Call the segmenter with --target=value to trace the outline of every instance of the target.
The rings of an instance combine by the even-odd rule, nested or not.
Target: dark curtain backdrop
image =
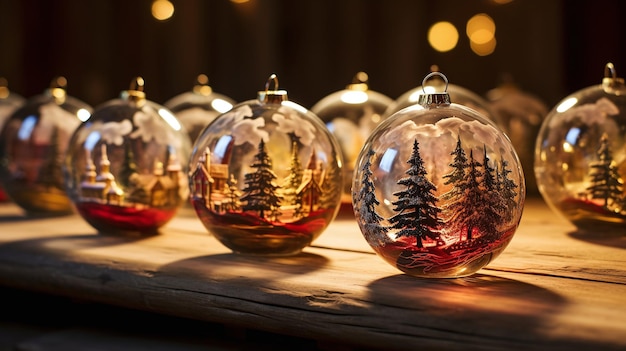
[[[150,14],[151,0],[48,0],[0,0],[0,75],[8,79],[11,90],[27,97],[41,93],[55,76],[62,75],[68,79],[68,93],[95,106],[118,96],[120,91],[127,89],[134,76],[142,76],[146,82],[145,90],[149,99],[160,103],[192,88],[197,74],[206,73],[214,90],[240,101],[254,98],[272,72],[277,74],[282,88],[288,91],[291,99],[309,108],[325,95],[344,88],[358,71],[366,71],[370,78],[370,88],[394,98],[419,85],[431,66],[436,63],[452,83],[466,87],[482,95],[499,84],[504,74],[510,74],[519,87],[536,95],[552,106],[566,95],[587,86],[601,83],[605,63],[613,61],[620,76],[626,76],[626,1],[516,0],[500,6],[489,0],[441,1],[404,0],[253,0],[239,5],[227,0],[171,0],[177,11],[167,22],[157,22]],[[492,55],[480,57],[471,52],[465,32],[465,23],[472,16],[481,12],[489,14],[496,23],[497,48]],[[444,53],[435,52],[427,43],[426,34],[430,25],[441,20],[451,21],[460,31],[460,42],[454,50]]]

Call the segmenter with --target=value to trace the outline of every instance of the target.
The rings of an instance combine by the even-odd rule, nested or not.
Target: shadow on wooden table
[[[575,239],[598,245],[613,247],[617,248],[626,249],[626,231],[622,232],[591,232],[579,230],[568,233],[569,236]]]

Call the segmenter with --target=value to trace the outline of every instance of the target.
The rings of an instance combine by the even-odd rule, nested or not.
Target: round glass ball
[[[233,99],[222,94],[216,93],[208,84],[208,76],[200,74],[197,78],[197,83],[192,90],[178,95],[165,102],[164,106],[174,113],[187,132],[192,142],[194,142],[205,127],[219,115],[226,112],[232,108],[235,103]]]
[[[349,85],[345,89],[331,93],[317,102],[311,109],[326,125],[329,130],[338,141],[344,161],[344,185],[342,193],[342,203],[351,207],[351,182],[357,157],[366,139],[372,131],[382,120],[382,116],[386,109],[393,101],[390,97],[378,92],[369,89],[367,73],[359,72],[354,78],[353,83]]]
[[[54,79],[51,87],[42,94],[31,97],[7,119],[0,134],[0,179],[5,190],[13,202],[22,208],[30,215],[61,215],[73,213],[72,204],[66,193],[62,171],[63,157],[66,151],[70,137],[77,127],[91,116],[92,107],[80,100],[66,94],[66,80],[62,76]]]
[[[6,120],[17,109],[22,106],[26,101],[26,99],[20,95],[10,91],[8,88],[8,81],[4,78],[0,77],[0,131]],[[8,196],[3,189],[0,181],[0,202],[9,200]]]
[[[561,100],[548,114],[543,123],[536,141],[534,170],[540,193],[551,208],[568,220],[580,230],[587,232],[610,231],[623,234],[626,227],[626,187],[623,182],[626,177],[626,86],[623,79],[617,77],[614,66],[609,63],[605,69],[605,77],[601,84],[587,87],[573,93]]]
[[[259,255],[290,255],[297,254],[319,236],[335,217],[339,209],[342,183],[341,155],[336,142],[319,118],[307,109],[287,99],[286,91],[267,91],[258,93],[260,98],[239,103],[209,124],[195,142],[190,161],[190,198],[198,216],[208,231],[224,245],[236,253]]]
[[[510,242],[520,222],[525,198],[525,186],[522,168],[513,146],[506,136],[492,121],[470,108],[452,103],[425,107],[419,104],[405,108],[382,122],[367,140],[359,157],[353,181],[353,205],[357,222],[366,240],[376,253],[391,265],[412,276],[435,278],[446,278],[466,276],[474,273],[496,258]]]
[[[142,79],[138,78],[128,91],[123,91],[120,97],[104,103],[96,108],[91,118],[77,129],[70,140],[64,167],[67,191],[78,212],[87,222],[101,233],[143,235],[156,234],[161,227],[171,220],[188,196],[187,174],[186,170],[191,144],[188,136],[174,115],[165,107],[145,98]]]

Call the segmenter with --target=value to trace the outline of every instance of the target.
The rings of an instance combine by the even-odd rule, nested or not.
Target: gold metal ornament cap
[[[420,95],[418,100],[418,104],[430,108],[440,106],[447,106],[451,103],[449,94],[447,93],[448,83],[448,79],[443,73],[435,71],[425,76],[422,83],[422,89],[424,94]],[[427,94],[425,90],[426,82],[434,76],[439,76],[445,83],[445,87],[443,92],[428,93]]]
[[[137,103],[139,105],[145,103],[146,96],[144,90],[143,92],[145,83],[142,77],[136,77],[131,81],[129,90],[122,91],[121,98],[130,101]]]
[[[352,83],[347,86],[346,88],[347,90],[364,91],[368,91],[369,89],[368,82],[369,78],[367,73],[362,71],[356,74],[353,79]]]
[[[288,101],[287,91],[283,90],[278,90],[279,83],[276,74],[272,74],[268,79],[265,85],[265,91],[258,91],[258,100],[264,103],[275,103],[279,104],[283,101]],[[274,85],[274,90],[269,90],[271,83],[275,84]]]
[[[54,98],[56,104],[60,105],[64,103],[66,99],[66,95],[67,79],[62,76],[58,76],[51,81],[50,88],[45,92]]]
[[[212,94],[212,89],[210,85],[209,84],[209,80],[208,76],[204,74],[199,74],[201,75],[198,75],[196,80],[196,84],[193,88],[193,93],[204,96],[208,96]]]

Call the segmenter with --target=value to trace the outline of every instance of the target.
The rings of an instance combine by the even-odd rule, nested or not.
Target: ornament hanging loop
[[[424,93],[426,93],[425,89],[426,83],[428,80],[435,76],[437,76],[443,80],[445,84],[444,91],[442,92],[447,93],[448,85],[448,80],[446,76],[442,73],[437,71],[433,72],[432,72],[425,76],[422,82],[422,89]]]
[[[624,85],[624,79],[617,77],[616,70],[613,63],[610,62],[605,65],[604,73],[604,77],[602,81],[602,86],[604,91],[608,93],[614,93],[621,90],[620,94],[624,94],[623,90],[626,89]]]
[[[287,93],[285,90],[278,90],[279,85],[277,75],[272,73],[266,82],[264,91],[258,91],[258,100],[259,100],[265,103],[280,103],[284,101],[288,100]],[[274,89],[270,91],[270,87],[273,82]]]

